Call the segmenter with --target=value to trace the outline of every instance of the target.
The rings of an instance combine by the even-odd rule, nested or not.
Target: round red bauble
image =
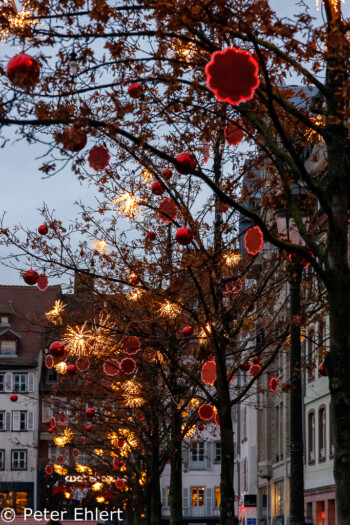
[[[57,457],[57,462],[61,464],[65,463],[64,462],[64,457],[61,455]]]
[[[124,340],[122,344],[122,348],[127,354],[132,355],[133,355],[139,352],[141,345],[141,343],[138,337],[134,336],[130,336],[125,339]]]
[[[239,144],[242,140],[244,136],[244,132],[241,128],[241,123],[238,121],[233,121],[228,124],[225,129],[224,132],[225,139],[228,144],[231,145],[235,146]]]
[[[210,420],[214,415],[214,410],[213,406],[209,404],[205,404],[200,407],[198,411],[199,417],[204,420]]]
[[[48,226],[45,224],[38,226],[38,233],[41,235],[46,235],[48,232]]]
[[[151,240],[149,241],[153,241],[156,240],[156,236],[155,232],[151,231],[146,234],[146,239]]]
[[[262,247],[264,243],[263,234],[258,226],[255,226],[249,229],[248,229],[245,235],[244,240],[244,244],[246,249],[249,254],[254,255],[260,252]]]
[[[72,454],[74,458],[80,457],[79,456],[79,450],[77,449],[73,449]]]
[[[242,288],[242,283],[240,278],[233,280],[226,283],[225,287],[228,293],[235,294],[240,292]]]
[[[256,377],[259,373],[261,370],[261,366],[259,364],[255,364],[250,367],[250,373],[252,377]]]
[[[253,364],[259,364],[260,362],[260,356],[254,356],[252,360],[253,362]]]
[[[318,368],[319,374],[319,375],[324,376],[328,376],[328,374],[324,366],[324,363],[321,363]]]
[[[178,212],[178,208],[173,200],[169,198],[165,198],[160,202],[158,210],[158,217],[162,222],[167,223],[171,223],[176,217]]]
[[[257,62],[249,52],[231,47],[228,47],[222,51],[214,52],[209,63],[205,66],[205,71],[207,78],[207,86],[214,94],[217,100],[230,103],[232,105],[237,105],[244,101],[250,100],[253,96],[255,91],[259,85],[258,70],[258,66]]]
[[[183,152],[177,156],[176,159],[177,163],[176,168],[179,173],[185,175],[191,173],[196,167],[196,160],[193,154],[192,154],[188,152]]]
[[[54,429],[50,427],[48,430],[48,431],[51,435],[54,431]]]
[[[7,76],[11,82],[15,87],[25,88],[30,88],[34,87],[37,83],[39,79],[40,70],[40,66],[37,60],[33,57],[24,53],[20,53],[12,58],[8,63],[7,68]]]
[[[117,481],[115,483],[116,488],[122,490],[125,486],[125,481],[122,479],[117,479]]]
[[[278,386],[278,382],[277,378],[273,377],[272,379],[271,377],[270,384],[270,389],[272,392],[276,392]]]
[[[61,342],[57,341],[53,343],[50,346],[49,350],[52,356],[57,357],[62,357],[65,353],[65,348],[63,344]]]
[[[152,185],[151,190],[154,195],[161,195],[164,193],[165,189],[164,185],[160,182],[159,181],[155,181]]]
[[[45,473],[48,475],[51,475],[53,472],[53,467],[50,465],[46,465],[45,469]]]
[[[182,332],[184,337],[191,337],[193,335],[194,331],[192,327],[190,326],[186,326],[188,327],[184,327]]]
[[[179,229],[176,233],[175,238],[178,243],[178,244],[186,246],[186,245],[190,244],[193,240],[193,234],[191,230],[188,228],[184,227]]]
[[[102,145],[96,145],[89,151],[88,158],[89,166],[96,171],[100,171],[108,167],[110,160],[111,156],[107,147]]]
[[[204,425],[200,424],[201,425],[197,425],[199,426],[197,427],[199,431],[203,431],[204,429]]]
[[[87,432],[91,432],[92,430],[92,426],[91,425],[87,425],[85,428],[85,429]]]
[[[291,253],[290,255],[289,253],[289,261],[293,264],[301,266],[304,268],[307,268],[310,264],[310,262],[305,259],[300,255],[295,253]]]
[[[49,419],[45,421],[45,423],[49,428],[51,425],[51,419]]]
[[[10,397],[10,399],[12,402],[16,402],[18,400],[18,396],[16,394],[12,394]]]
[[[87,136],[85,131],[78,127],[73,125],[74,126],[70,127],[60,135],[60,141],[67,150],[71,152],[78,152],[82,150],[86,146],[87,140]]]
[[[95,409],[93,408],[89,408],[85,410],[86,417],[91,418],[93,418],[95,415]]]
[[[138,83],[132,83],[128,88],[128,95],[135,99],[139,98],[143,95],[144,89],[142,85]]]
[[[250,365],[248,361],[244,363],[243,362],[240,366],[240,369],[245,372],[250,370]]]
[[[130,283],[133,285],[137,285],[139,282],[139,280],[137,276],[133,276],[132,278],[131,276]]]
[[[120,365],[120,369],[126,374],[129,375],[135,372],[136,368],[136,362],[131,358],[125,358],[121,361]]]
[[[67,368],[67,374],[72,376],[76,374],[77,372],[77,367],[74,365],[69,365]]]
[[[36,285],[39,279],[39,275],[35,270],[31,269],[29,270],[27,270],[23,275],[23,279],[27,285]]]
[[[210,360],[205,363],[204,364],[201,371],[201,378],[203,382],[207,385],[213,385],[217,377],[216,370],[216,365],[215,361],[211,360]]]
[[[164,169],[162,173],[162,177],[167,181],[169,181],[171,178],[173,174],[171,170],[169,169]]]

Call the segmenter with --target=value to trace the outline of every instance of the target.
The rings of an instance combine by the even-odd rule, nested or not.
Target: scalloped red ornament
[[[134,373],[136,369],[136,363],[134,359],[130,358],[125,358],[121,361],[120,365],[120,369],[126,374],[129,375]]]
[[[236,294],[240,292],[242,289],[242,283],[240,278],[236,278],[238,279],[232,280],[226,283],[225,288],[227,291],[228,292],[232,294]]]
[[[20,53],[11,58],[7,66],[7,76],[11,82],[15,87],[23,88],[25,89],[34,87],[37,83],[39,79],[40,71],[40,66],[38,61],[33,57],[24,53]]]
[[[209,404],[206,404],[199,407],[198,412],[199,417],[203,420],[209,421],[214,415],[214,410],[213,406]]]
[[[127,354],[132,355],[136,354],[140,351],[141,343],[138,337],[134,336],[128,336],[122,343],[122,348]]]
[[[244,244],[247,251],[250,255],[255,255],[261,251],[264,241],[263,234],[258,226],[255,226],[248,229],[245,235],[244,240]]]
[[[160,203],[158,209],[158,217],[162,222],[166,223],[170,223],[176,218],[178,211],[178,209],[175,203],[172,199],[168,198],[164,198]]]
[[[43,273],[39,275],[39,276],[37,284],[39,290],[42,291],[46,291],[46,290],[48,287],[48,279],[46,275],[46,274]]]
[[[120,364],[118,360],[116,359],[110,359],[104,363],[103,368],[104,373],[109,376],[114,376],[118,374],[120,370]]]
[[[261,370],[261,366],[259,364],[255,364],[250,367],[250,373],[252,377],[256,377],[259,373]]]
[[[226,142],[230,145],[236,146],[242,142],[244,136],[244,132],[241,128],[241,122],[239,121],[232,121],[226,126],[224,130],[224,134]]]
[[[122,490],[125,486],[125,480],[123,479],[117,479],[117,481],[115,483],[115,487],[120,490]]]
[[[45,358],[45,364],[48,369],[52,369],[53,365],[54,365],[54,361],[52,356],[51,355],[47,355]]]
[[[270,384],[270,389],[272,392],[276,392],[277,390],[278,385],[278,381],[277,378],[273,377],[272,379],[271,377]]]
[[[96,171],[101,171],[108,167],[110,160],[111,156],[109,151],[107,147],[103,145],[96,145],[89,151],[88,158],[89,166]]]
[[[45,473],[48,475],[52,475],[53,471],[53,467],[50,465],[46,465],[45,469]]]
[[[216,365],[215,361],[211,360],[210,360],[205,363],[204,364],[201,371],[201,378],[203,382],[207,385],[213,385],[217,377],[216,369]]]

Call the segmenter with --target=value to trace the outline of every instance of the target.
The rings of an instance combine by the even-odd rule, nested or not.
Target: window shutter
[[[166,507],[168,506],[167,497],[167,489],[166,487],[162,487],[162,507]]]
[[[6,430],[9,431],[11,430],[11,412],[6,412],[5,427]]]
[[[28,411],[27,414],[27,430],[29,431],[33,431],[34,429],[34,415],[33,411]]]
[[[182,459],[184,466],[184,468],[188,468],[189,464],[189,451],[187,447],[184,447],[182,450]]]
[[[5,392],[12,392],[12,373],[5,373]]]
[[[213,507],[212,496],[213,489],[212,488],[208,488],[205,490],[206,504],[206,512],[207,516],[212,516],[212,511]]]
[[[28,376],[28,390],[29,392],[33,392],[34,390],[34,375],[33,373],[29,373]]]
[[[51,413],[50,406],[49,407],[46,403],[42,402],[41,409],[42,407],[42,422],[46,422],[51,417]]]
[[[20,429],[20,411],[13,411],[12,414],[12,430],[15,431],[19,431]]]
[[[211,442],[206,442],[206,469],[211,469],[212,461],[212,451],[213,443]]]
[[[185,509],[189,508],[189,489],[187,488],[183,488],[183,508]]]

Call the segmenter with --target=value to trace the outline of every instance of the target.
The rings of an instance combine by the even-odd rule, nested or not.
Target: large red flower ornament
[[[172,199],[168,198],[164,198],[160,203],[159,205],[158,212],[158,217],[162,222],[166,223],[170,223],[175,219],[177,215],[178,209],[175,203]]]
[[[255,91],[259,85],[258,70],[258,66],[257,62],[251,54],[247,51],[237,49],[232,47],[228,47],[222,51],[218,51],[213,54],[210,61],[205,67],[205,71],[207,78],[207,86],[214,94],[218,101],[227,102],[235,106],[242,102],[252,99]]]
[[[136,369],[136,362],[131,358],[125,358],[121,361],[120,365],[120,369],[126,374],[129,375],[134,373]]]
[[[242,289],[242,282],[240,278],[237,278],[237,279],[227,282],[225,286],[227,292],[234,294],[239,293]]]
[[[109,152],[108,148],[102,145],[96,145],[89,151],[88,158],[89,166],[96,171],[100,171],[108,167],[110,160],[111,156]]]
[[[263,234],[258,226],[255,226],[248,229],[245,235],[244,240],[244,244],[246,249],[249,254],[254,255],[260,252],[264,242]]]
[[[216,371],[216,365],[215,361],[211,360],[210,360],[205,363],[204,364],[201,371],[201,378],[203,382],[207,385],[213,385],[215,381],[217,376]]]
[[[206,404],[199,407],[198,412],[199,417],[203,420],[205,420],[209,421],[213,417],[215,412],[213,406],[209,404]]]
[[[122,348],[127,354],[132,355],[138,353],[140,349],[141,345],[141,343],[138,337],[134,336],[129,336],[123,341],[122,346]]]
[[[238,121],[233,121],[228,124],[224,130],[224,134],[226,142],[230,145],[236,146],[237,145],[242,141],[244,136],[244,132],[241,128],[241,123]]]

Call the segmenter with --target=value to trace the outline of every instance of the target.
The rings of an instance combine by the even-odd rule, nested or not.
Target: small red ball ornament
[[[12,402],[16,402],[18,400],[18,396],[16,394],[12,394],[10,397],[10,399]]]
[[[240,365],[240,369],[245,372],[250,370],[250,364],[247,360],[247,362],[243,363]]]
[[[51,426],[48,430],[48,431],[51,435],[54,431],[54,430]]]
[[[211,360],[210,360],[205,363],[204,364],[201,371],[201,378],[203,382],[207,385],[213,385],[217,377],[216,369],[216,365],[215,361]]]
[[[146,239],[149,239],[147,240],[152,241],[156,240],[156,236],[155,232],[151,231],[146,234]]]
[[[176,169],[180,174],[184,174],[185,175],[191,173],[196,167],[196,160],[193,154],[192,154],[188,152],[183,152],[176,157],[176,160],[178,164],[176,165]]]
[[[65,353],[65,349],[64,345],[60,342],[56,341],[50,345],[50,349],[49,350],[52,356],[57,357],[62,357]]]
[[[38,226],[38,233],[41,235],[46,235],[48,232],[48,226],[45,224]]]
[[[161,182],[157,181],[152,184],[151,190],[154,195],[161,195],[164,193],[165,189],[164,185]]]
[[[95,415],[95,409],[93,408],[89,408],[85,410],[86,417],[91,418],[93,418]]]
[[[88,432],[92,432],[92,428],[93,429],[91,425],[86,425],[85,430]]]
[[[242,283],[240,278],[233,280],[226,283],[225,287],[227,291],[228,292],[232,294],[236,294],[240,292],[242,289]]]
[[[52,356],[51,355],[47,355],[45,358],[45,364],[48,369],[52,369],[53,365],[54,365],[54,361]]]
[[[45,425],[49,427],[51,427],[51,419],[47,419],[49,420],[46,420]]]
[[[65,148],[66,149],[71,152],[78,152],[82,150],[86,145],[87,141],[87,137],[86,132],[77,126],[72,125],[74,126],[70,127],[61,134],[57,134],[57,140],[62,143]]]
[[[118,360],[116,359],[110,359],[104,363],[103,368],[104,373],[109,376],[114,376],[118,374],[120,369],[120,364]]]
[[[253,362],[253,364],[259,364],[260,362],[260,356],[254,356],[252,360]]]
[[[169,198],[165,198],[160,202],[158,210],[158,217],[162,222],[167,223],[171,223],[176,217],[178,212],[178,208],[173,200]]]
[[[197,427],[199,431],[203,431],[204,429],[204,425],[200,424],[201,425],[197,425],[199,426]]]
[[[117,479],[117,481],[115,483],[116,488],[120,490],[121,490],[125,487],[125,483],[124,479]]]
[[[128,88],[128,92],[129,96],[135,99],[139,98],[143,95],[144,91],[144,87],[141,84],[137,83],[132,83]]]
[[[77,367],[74,365],[69,365],[67,368],[67,374],[72,376],[76,374],[77,372]]]
[[[277,390],[278,385],[278,381],[277,378],[273,377],[272,379],[271,377],[270,384],[270,389],[272,392],[276,392]]]
[[[244,136],[244,132],[241,128],[241,122],[237,121],[233,121],[228,124],[224,130],[224,134],[226,142],[230,145],[236,146],[237,145],[242,141]]]
[[[80,457],[79,456],[79,450],[77,449],[73,449],[72,454],[74,458]]]
[[[120,369],[126,374],[129,375],[134,373],[136,369],[136,362],[131,358],[125,358],[121,361],[120,365]]]
[[[260,252],[264,243],[263,234],[258,226],[254,226],[247,231],[244,238],[244,244],[246,249],[249,254],[254,255]]]
[[[193,241],[193,234],[191,230],[188,228],[184,227],[177,230],[175,237],[176,241],[181,245],[185,246],[189,244]]]
[[[64,462],[64,457],[61,455],[57,457],[57,462],[61,464],[65,463]]]
[[[255,364],[250,367],[250,373],[252,377],[256,377],[259,373],[261,370],[261,366],[259,364]]]
[[[39,275],[35,270],[31,269],[29,270],[27,270],[23,275],[23,279],[27,285],[36,285],[39,279]]]
[[[53,471],[53,467],[50,465],[46,465],[45,469],[45,473],[48,475],[52,475]]]
[[[190,326],[186,326],[188,327],[184,327],[182,332],[184,337],[191,337],[193,335],[194,331],[192,327]]]
[[[321,363],[318,368],[319,374],[320,375],[325,377],[329,375],[328,374],[324,366],[324,363]]]
[[[243,101],[247,101],[253,98],[255,91],[259,85],[258,70],[258,63],[248,51],[240,50],[232,47],[228,47],[222,51],[214,52],[209,63],[205,66],[205,71],[207,78],[207,86],[214,94],[217,100],[230,103],[235,106],[239,104]]]
[[[139,282],[139,280],[137,276],[133,276],[132,278],[131,276],[130,283],[133,285],[137,285]]]
[[[203,420],[211,420],[214,415],[214,410],[213,406],[209,404],[205,404],[200,407],[198,411],[199,417]]]
[[[138,337],[134,336],[129,336],[123,341],[122,345],[122,349],[128,354],[133,355],[139,352],[141,345],[141,343]]]
[[[171,178],[173,174],[171,170],[169,169],[164,169],[162,173],[162,177],[167,181],[169,181]]]
[[[96,145],[89,151],[88,158],[89,166],[96,171],[100,171],[105,169],[109,164],[111,156],[107,147],[102,145]]]
[[[24,53],[22,53],[15,56],[8,62],[7,69],[7,76],[13,85],[16,87],[27,89],[34,87],[37,83],[39,79],[40,70],[40,66],[37,60],[33,57]]]

